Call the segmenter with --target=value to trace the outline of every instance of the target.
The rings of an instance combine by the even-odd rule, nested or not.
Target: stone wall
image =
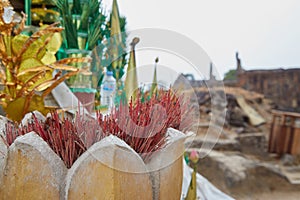
[[[262,70],[251,70],[247,71],[241,66],[241,62],[237,54],[236,80],[226,80],[222,81],[218,80],[214,80],[214,85],[222,86],[222,84],[229,87],[241,87],[247,90],[257,92],[263,94],[267,98],[273,101],[276,105],[276,109],[287,111],[300,112],[300,68],[286,69]],[[187,74],[187,75],[182,74],[174,83],[175,88],[181,88],[180,84],[184,83],[187,84],[187,80],[193,88],[206,87],[211,84],[211,80],[196,80],[193,78],[188,78],[192,75]]]
[[[253,91],[264,94],[266,98],[271,99],[278,107],[278,109],[300,112],[300,69],[279,69],[275,70],[259,70],[243,71],[238,73],[237,78],[237,86],[241,87],[248,90]]]

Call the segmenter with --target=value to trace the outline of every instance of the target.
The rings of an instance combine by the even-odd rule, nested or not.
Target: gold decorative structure
[[[26,17],[24,13],[22,19],[16,15],[9,1],[5,0],[0,2],[0,84],[3,86],[0,92],[0,102],[8,117],[13,120],[20,121],[27,112],[38,110],[44,114],[47,114],[49,110],[44,107],[44,98],[60,83],[81,71],[69,65],[70,63],[83,62],[90,62],[89,58],[69,58],[56,61],[55,54],[58,50],[61,44],[61,38],[60,33],[63,29],[56,26],[57,24],[42,27],[41,29],[30,36],[21,34],[24,27]],[[56,75],[52,76],[55,69],[57,71]]]

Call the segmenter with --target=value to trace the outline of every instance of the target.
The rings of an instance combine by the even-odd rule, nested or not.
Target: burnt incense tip
[[[159,57],[156,57],[155,62],[156,63],[160,62],[159,61]]]

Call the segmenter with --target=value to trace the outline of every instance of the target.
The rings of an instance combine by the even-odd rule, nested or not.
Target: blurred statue
[[[243,69],[241,63],[241,59],[239,58],[239,54],[240,53],[236,52],[236,56],[237,66],[237,72],[239,73],[243,72]]]

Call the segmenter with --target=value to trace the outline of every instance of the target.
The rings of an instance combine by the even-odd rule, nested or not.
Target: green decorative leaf
[[[47,114],[50,110],[44,107],[44,101],[42,97],[37,95],[35,95],[30,99],[30,103],[29,106],[25,111],[25,103],[26,99],[25,97],[21,97],[16,99],[8,104],[6,108],[5,107],[5,111],[7,114],[8,118],[12,119],[14,121],[21,121],[24,115],[23,114],[24,110],[25,112],[26,113],[32,111],[38,110],[39,111],[46,116]]]
[[[12,49],[14,54],[17,55],[18,55],[21,49],[25,43],[29,38],[29,36],[20,34],[20,35],[15,36],[12,40]]]
[[[44,55],[46,52],[46,48],[43,39],[39,38],[27,47],[26,51],[22,54],[22,60],[24,60],[28,58],[34,58],[41,59]],[[23,44],[26,45],[26,42]]]
[[[56,58],[54,54],[51,52],[47,51],[41,60],[43,64],[48,65],[53,63],[56,62]]]
[[[39,60],[33,57],[29,57],[28,59],[24,59],[21,63],[19,70],[19,73],[23,71],[24,70],[30,69],[36,67],[43,66],[43,63]]]

